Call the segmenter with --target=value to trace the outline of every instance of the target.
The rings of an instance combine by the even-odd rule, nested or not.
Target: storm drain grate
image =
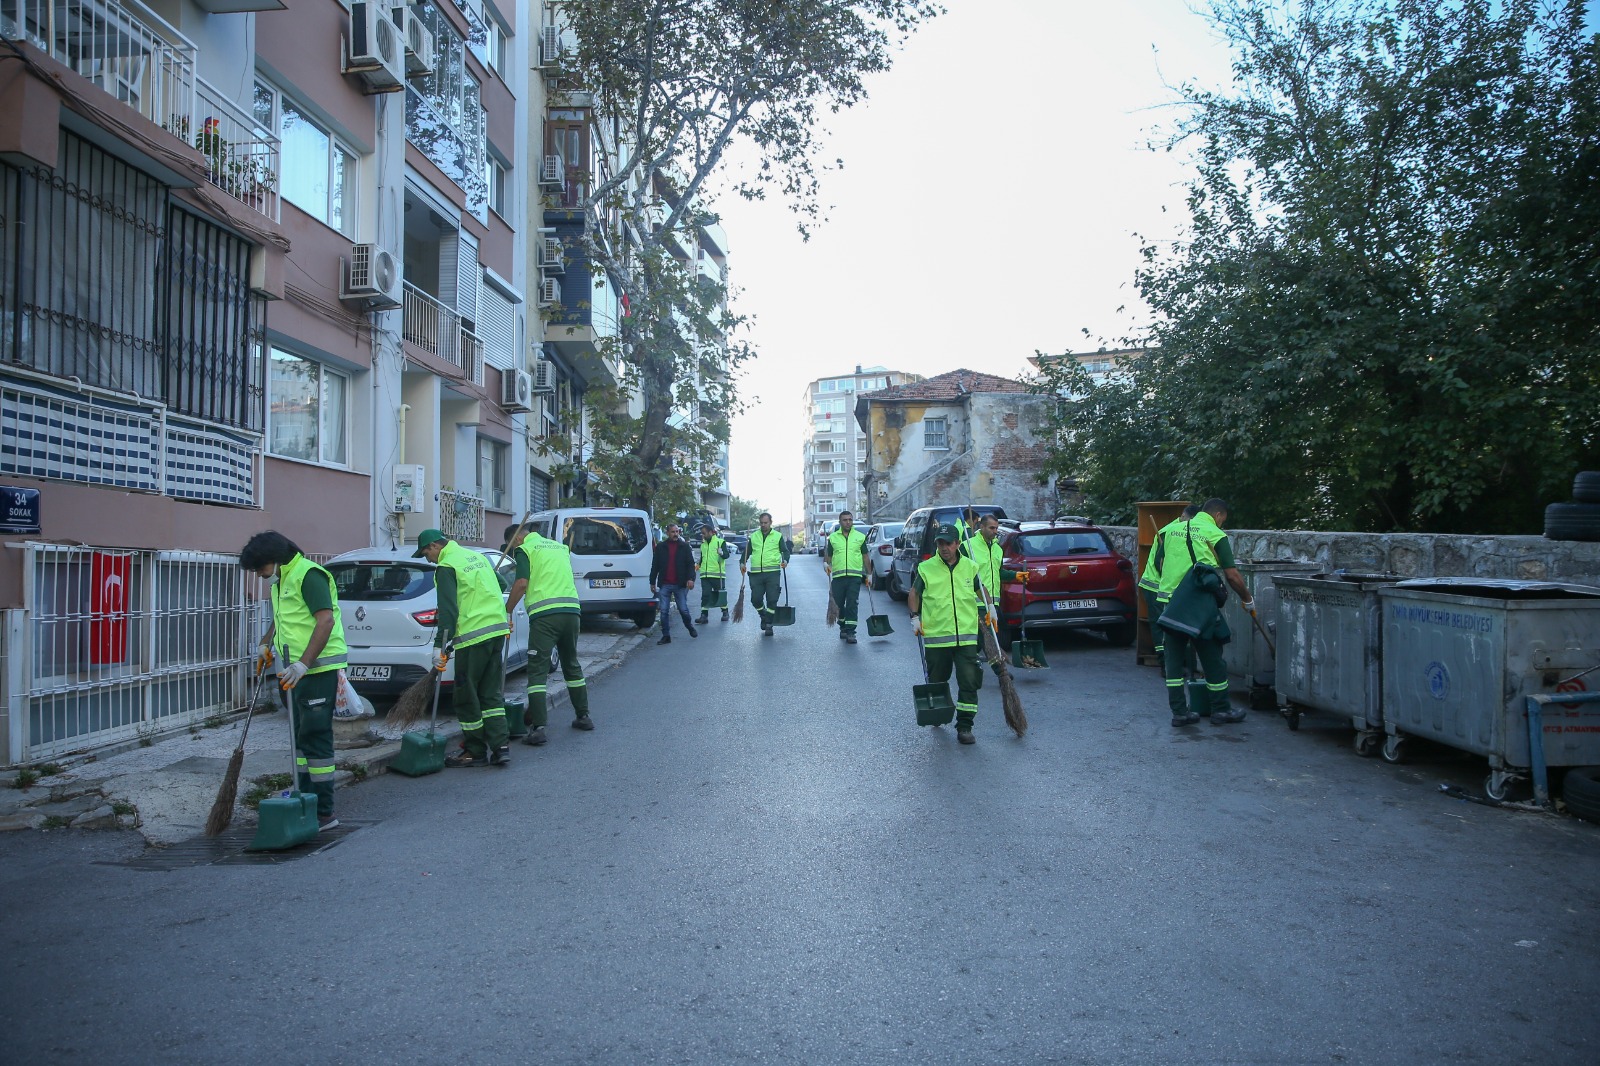
[[[141,870],[170,871],[206,866],[237,865],[277,865],[329,851],[357,830],[377,823],[370,821],[341,820],[337,827],[321,833],[305,844],[289,850],[276,852],[251,852],[244,850],[254,837],[255,827],[230,830],[214,838],[199,836],[167,847],[151,847],[131,859],[102,863]]]

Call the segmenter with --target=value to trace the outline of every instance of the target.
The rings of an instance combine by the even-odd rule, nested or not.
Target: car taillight
[[[431,627],[436,626],[437,613],[437,609],[430,609],[425,611],[413,612],[411,616],[419,625]]]
[[[1119,558],[1116,564],[1118,569],[1131,573],[1133,569],[1133,567],[1130,561],[1124,558]]]
[[[894,550],[892,545],[886,543],[880,545],[878,549],[879,554],[889,556],[893,554]]]
[[[926,553],[921,555],[921,561],[927,561],[933,557],[931,553]]]

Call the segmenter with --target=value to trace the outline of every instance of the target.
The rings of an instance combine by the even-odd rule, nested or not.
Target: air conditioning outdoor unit
[[[538,306],[552,306],[561,302],[559,281],[552,277],[547,277],[540,280],[538,286]]]
[[[561,30],[555,26],[544,26],[541,32],[538,57],[540,66],[547,67],[557,65],[564,51]]]
[[[538,177],[539,185],[559,188],[564,182],[564,164],[562,158],[556,154],[548,154],[543,156]]]
[[[544,359],[535,360],[532,377],[532,392],[541,394],[555,392],[555,366],[551,361]]]
[[[532,375],[518,368],[503,373],[501,378],[502,384],[501,406],[510,411],[530,412],[534,408]]]
[[[414,11],[406,7],[404,11],[406,40],[406,61],[405,65],[407,79],[433,74],[435,50],[433,34]]]
[[[387,5],[358,0],[351,4],[348,62],[346,72],[358,75],[363,83],[364,90],[369,94],[403,90],[406,65],[401,32],[389,16]]]
[[[344,264],[340,299],[358,304],[365,311],[390,310],[403,307],[401,269],[393,254],[374,244],[353,244],[350,257]]]
[[[562,240],[557,237],[546,237],[541,240],[541,254],[540,267],[546,274],[560,274],[565,272],[565,250]]]

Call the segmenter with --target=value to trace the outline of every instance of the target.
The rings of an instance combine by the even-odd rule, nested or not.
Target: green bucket
[[[402,748],[387,768],[406,776],[417,777],[443,771],[447,737],[439,733],[412,731],[404,734],[401,739]]]
[[[510,738],[515,739],[526,735],[528,728],[525,721],[526,706],[525,702],[519,701],[515,702],[508,700],[506,704],[506,719]]]
[[[1206,717],[1211,716],[1210,695],[1204,680],[1192,679],[1186,683],[1188,707],[1191,713]]]
[[[246,851],[280,851],[295,847],[316,837],[320,829],[317,814],[317,798],[313,793],[285,792],[263,799],[260,803],[258,828]]]

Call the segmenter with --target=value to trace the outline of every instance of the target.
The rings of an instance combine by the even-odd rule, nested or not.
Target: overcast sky
[[[1184,216],[1185,157],[1145,149],[1152,135],[1176,121],[1174,86],[1186,81],[1222,86],[1228,79],[1228,51],[1186,0],[1130,0],[1102,5],[1073,0],[944,0],[949,11],[916,33],[889,73],[871,82],[867,103],[834,120],[829,158],[842,156],[846,168],[825,178],[822,201],[832,209],[809,243],[802,242],[785,207],[725,199],[717,204],[729,236],[731,280],[741,294],[736,307],[757,319],[748,336],[761,353],[741,379],[747,411],[732,424],[731,489],[771,509],[780,524],[801,516],[801,447],[805,382],[874,364],[930,376],[962,367],[1016,377],[1034,351],[1088,350],[1135,330],[1142,312],[1131,285],[1140,239],[1175,236]]]

